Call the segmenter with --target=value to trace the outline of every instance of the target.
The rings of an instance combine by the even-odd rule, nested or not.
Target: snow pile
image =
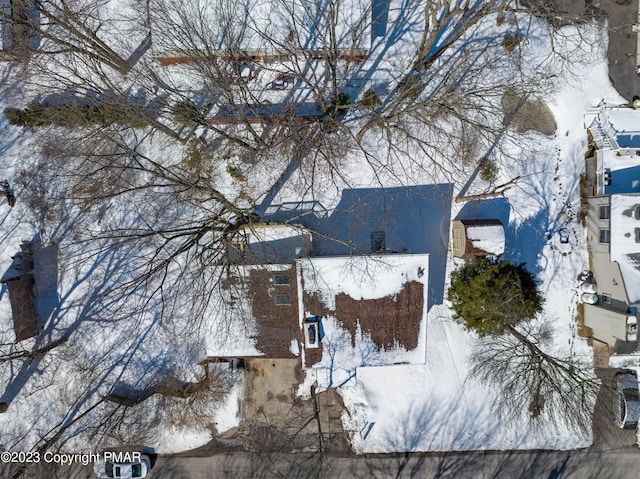
[[[242,401],[244,392],[244,386],[239,377],[225,398],[221,406],[215,413],[215,426],[216,432],[220,433],[225,432],[235,427],[238,427],[240,423],[240,402]],[[181,446],[183,451],[185,449]]]

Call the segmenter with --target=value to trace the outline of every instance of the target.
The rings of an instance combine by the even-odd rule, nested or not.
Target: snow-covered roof
[[[423,364],[425,360],[425,342],[423,336],[426,329],[429,259],[429,254],[389,254],[366,256],[343,256],[301,259],[297,261],[299,288],[302,292],[299,297],[300,318],[322,315],[322,357],[317,356],[309,357],[309,350],[304,358],[307,367],[312,367],[318,373],[317,382],[323,387],[329,387],[353,377],[357,367],[403,363]],[[331,369],[330,375],[323,375]]]
[[[292,225],[278,224],[274,225],[264,224],[262,225],[248,225],[239,229],[236,244],[229,247],[228,257],[231,262],[242,264],[276,264],[291,263],[297,258],[308,256],[311,252],[312,240],[312,233],[305,228]]]
[[[335,309],[335,295],[342,293],[358,300],[376,299],[395,294],[401,291],[404,284],[409,281],[416,281],[428,285],[428,254],[385,254],[387,255],[318,257],[298,260],[299,270],[303,279],[305,292],[315,292],[320,294],[326,306],[331,309]]]
[[[249,265],[238,266],[235,275],[220,300],[212,302],[206,318],[211,335],[206,335],[206,355],[240,357],[251,356],[292,357],[301,352],[298,346],[305,317],[322,315],[323,346],[336,347],[342,351],[333,358],[336,365],[346,371],[362,366],[361,362],[353,363],[352,342],[367,343],[367,349],[378,349],[376,365],[401,362],[424,363],[424,345],[419,336],[426,322],[429,255],[386,254],[388,255],[347,257],[343,256],[297,259],[295,269],[291,264]],[[335,338],[347,334],[350,330],[356,336],[338,347]],[[289,284],[276,284],[273,279],[276,273],[289,275]],[[290,294],[291,304],[280,304],[274,299],[281,294]],[[359,317],[368,311],[373,311],[370,317]],[[384,316],[384,324],[377,324],[380,315]]]
[[[619,137],[624,135],[628,135],[635,138],[635,144],[640,146],[640,111],[624,106],[621,106],[613,108],[607,109],[599,116],[604,130]]]
[[[245,235],[248,244],[275,241],[297,237],[301,235],[311,235],[310,231],[305,228],[296,225],[278,224],[269,225],[268,223],[264,225],[249,225],[241,228],[240,232]]]
[[[611,261],[618,262],[623,278],[628,298],[631,304],[640,300],[640,220],[636,219],[640,209],[640,195],[628,195],[619,194],[611,196],[611,240],[610,249]]]
[[[297,296],[295,270],[291,264],[272,264],[268,265],[242,265],[236,267],[231,281],[220,290],[220,297],[211,302],[205,316],[206,323],[204,333],[206,356],[213,357],[245,357],[249,356],[294,357],[290,352],[292,340],[297,340],[299,334]],[[278,273],[291,274],[289,285],[274,285],[273,276]],[[277,294],[289,294],[291,299],[290,304],[277,305],[274,301]],[[277,335],[275,345],[272,333]]]
[[[5,272],[0,279],[0,283],[4,283],[8,281],[19,279],[21,277],[22,253],[17,253],[13,258],[13,260],[10,266]]]
[[[597,155],[598,193],[603,194],[628,193],[640,192],[640,185],[638,169],[640,169],[640,111],[625,105],[609,105],[603,100],[599,105],[588,110],[584,116],[584,123],[590,132],[598,150]],[[605,181],[603,175],[606,171],[610,177],[610,181]]]
[[[505,245],[505,236],[503,226],[499,225],[487,225],[483,226],[471,226],[467,228],[466,233],[468,239],[472,241],[473,247],[494,255],[500,255],[504,253]]]
[[[600,148],[608,146],[597,137],[597,133],[603,133],[606,138],[616,138],[621,148],[629,148],[640,147],[640,111],[625,105],[610,105],[603,101],[599,105],[588,110],[584,115],[586,127],[591,130],[597,143]]]

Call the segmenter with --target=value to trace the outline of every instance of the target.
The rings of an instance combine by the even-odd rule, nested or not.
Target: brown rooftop
[[[15,334],[17,342],[36,336],[38,332],[34,290],[33,259],[31,244],[21,244],[22,251],[16,254],[11,265],[0,281],[7,284],[11,306]]]
[[[408,350],[416,349],[417,345],[424,305],[424,285],[416,281],[409,281],[404,284],[402,290],[396,294],[374,299],[355,299],[344,293],[340,293],[335,296],[336,311],[329,310],[324,303],[316,293],[304,293],[305,309],[313,314],[323,316],[332,315],[352,334],[352,342],[355,343],[355,335],[359,324],[362,332],[369,335],[378,348],[385,349],[401,346]],[[307,349],[307,360],[310,352]],[[307,361],[308,366],[313,363]]]
[[[298,313],[298,297],[295,265],[275,271],[264,269],[251,269],[247,282],[253,312],[257,325],[256,347],[268,358],[296,358],[294,354],[290,352],[291,340],[296,339],[302,345]],[[285,279],[288,274],[289,284],[277,284]]]

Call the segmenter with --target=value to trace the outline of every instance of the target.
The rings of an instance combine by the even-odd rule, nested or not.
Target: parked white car
[[[590,304],[597,304],[598,302],[598,297],[596,294],[588,293],[583,293],[581,298],[583,303]]]
[[[146,455],[138,453],[134,453],[123,457],[124,460],[120,460],[116,462],[108,459],[94,463],[94,471],[98,477],[104,479],[108,478],[121,479],[126,479],[143,478],[147,476],[151,467],[150,458]],[[127,461],[126,457],[133,460]]]

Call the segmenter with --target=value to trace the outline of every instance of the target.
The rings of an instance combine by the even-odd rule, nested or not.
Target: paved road
[[[300,457],[292,463],[289,457],[275,458],[274,463],[266,458],[253,459],[244,455],[227,455],[188,461],[172,459],[158,462],[153,478],[191,478],[195,479],[217,477],[240,478],[266,478],[281,475],[290,478],[309,478],[318,473],[317,477],[345,478],[386,478],[401,477],[453,479],[474,478],[536,479],[541,478],[603,478],[607,477],[621,479],[640,478],[640,451],[635,448],[599,453],[575,451],[561,452],[508,452],[458,453],[400,456],[378,456],[354,458],[328,458],[323,462],[324,468],[320,470],[318,461]]]
[[[608,61],[610,77],[617,91],[628,101],[632,101],[633,97],[640,94],[640,77],[635,72],[638,36],[632,30],[632,26],[638,19],[639,0],[594,0],[595,4],[607,13],[609,36]]]
[[[554,451],[445,453],[356,457],[325,457],[324,461],[302,454],[263,454],[259,456],[246,453],[228,453],[205,457],[158,458],[149,479],[265,478],[277,477],[296,478],[365,478],[369,479],[402,478],[474,479],[478,478],[505,479],[599,479],[603,478],[630,479],[640,479],[640,450],[632,447],[598,452],[590,450],[568,451]],[[81,479],[92,477],[90,468],[74,468],[45,476],[27,475],[32,478],[59,477]]]

